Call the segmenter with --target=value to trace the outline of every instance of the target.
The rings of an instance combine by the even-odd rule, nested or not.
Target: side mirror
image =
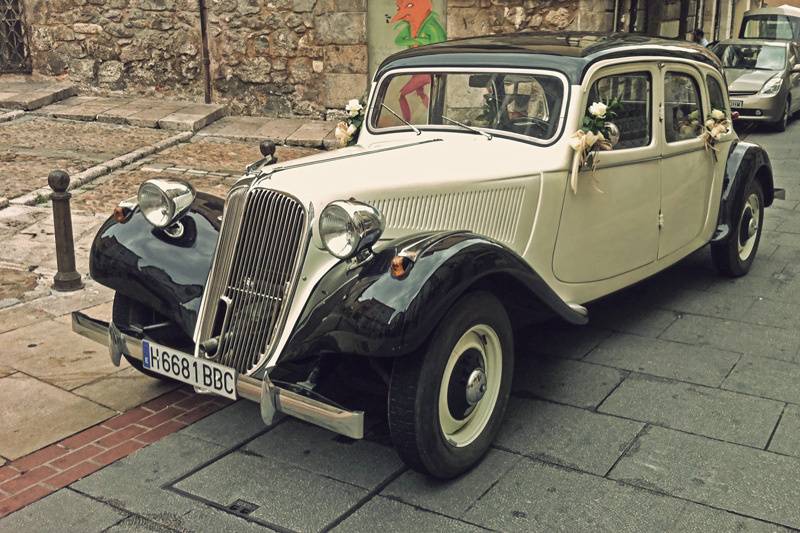
[[[620,140],[621,134],[619,127],[615,123],[611,122],[605,122],[605,128],[609,136],[608,141],[611,144],[612,148],[618,144]]]

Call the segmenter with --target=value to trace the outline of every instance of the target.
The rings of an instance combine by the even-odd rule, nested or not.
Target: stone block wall
[[[196,0],[24,0],[29,29],[33,70],[40,74],[67,77],[85,91],[104,93],[118,91],[133,94],[159,95],[197,100],[203,98],[204,90],[201,54],[200,19]]]
[[[342,106],[349,98],[362,96],[368,88],[367,0],[205,0],[212,101],[227,104],[233,113],[266,115],[323,117]],[[34,72],[65,77],[78,84],[82,92],[153,95],[202,101],[206,93],[200,6],[199,0],[24,0],[30,29]],[[447,28],[450,38],[527,30],[608,30],[613,16],[613,0],[447,0]]]

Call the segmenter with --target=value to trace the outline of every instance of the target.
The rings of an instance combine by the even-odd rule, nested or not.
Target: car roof
[[[773,46],[786,48],[790,45],[790,41],[785,40],[758,39],[746,38],[742,38],[738,39],[729,39],[718,42],[717,45],[752,45]]]
[[[430,68],[443,67],[488,68],[539,68],[559,71],[565,75],[573,85],[580,84],[589,67],[600,60],[641,56],[662,56],[666,61],[677,57],[698,61],[721,71],[721,66],[717,57],[705,47],[686,41],[626,33],[572,32],[523,32],[523,33],[492,35],[455,40],[406,50],[395,54],[386,59],[377,70],[375,79],[379,78],[389,70],[400,68]]]
[[[781,5],[783,6],[760,8],[746,11],[744,15],[746,17],[760,15],[783,15],[800,17],[800,8],[788,5]]]

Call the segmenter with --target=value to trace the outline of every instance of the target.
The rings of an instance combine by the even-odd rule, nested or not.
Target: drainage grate
[[[30,66],[26,30],[23,13],[23,6],[20,0],[0,0],[0,73],[9,72],[30,72]]]
[[[246,516],[251,514],[260,507],[255,504],[239,499],[238,499],[229,506],[229,510],[239,515]]]

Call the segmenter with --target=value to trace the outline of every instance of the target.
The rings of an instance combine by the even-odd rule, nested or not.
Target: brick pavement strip
[[[118,460],[187,426],[186,417],[202,418],[218,410],[229,402],[205,395],[201,400],[186,401],[194,395],[182,389],[167,394],[140,407],[95,426],[0,467],[0,518],[85,477]],[[153,421],[152,425],[140,425],[146,419]]]

